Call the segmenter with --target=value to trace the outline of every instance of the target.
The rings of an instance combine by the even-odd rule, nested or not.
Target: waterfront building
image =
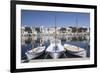
[[[25,28],[26,27],[21,27],[21,35],[24,36]]]
[[[21,27],[21,36],[31,36],[32,35],[31,28],[30,27],[24,26]],[[28,28],[28,30],[25,29]],[[28,30],[29,30],[29,31]]]
[[[67,35],[68,34],[72,33],[72,28],[67,27],[66,30]]]
[[[31,27],[32,33],[32,35],[37,35],[37,30],[36,32],[35,27]]]

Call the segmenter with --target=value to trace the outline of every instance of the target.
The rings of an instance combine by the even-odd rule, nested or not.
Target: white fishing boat
[[[45,50],[45,46],[39,46],[41,47],[34,48],[30,50],[25,53],[26,55],[28,60],[30,60],[39,56],[44,53]]]
[[[59,40],[51,40],[50,45],[46,50],[46,52],[48,52],[50,56],[54,59],[56,59],[60,57],[61,55],[65,50],[63,46],[61,45],[61,41]]]
[[[80,48],[80,47],[68,44],[64,44],[64,47],[67,51],[68,52],[73,55],[79,56],[82,57],[86,57],[86,50],[84,48]]]
[[[64,48],[61,44],[61,40],[57,39],[58,38],[57,33],[57,31],[56,20],[57,22],[56,17],[55,15],[55,31],[53,36],[56,38],[50,40],[50,44],[46,50],[46,52],[48,52],[53,59],[55,59],[59,58],[61,54],[66,50]]]
[[[82,57],[86,57],[87,51],[83,48],[73,45],[68,44],[64,44],[64,47],[67,51],[68,52],[73,55],[79,56]],[[78,27],[79,29],[78,25],[78,21],[76,17],[76,24],[77,26],[75,36],[77,39],[79,36]]]

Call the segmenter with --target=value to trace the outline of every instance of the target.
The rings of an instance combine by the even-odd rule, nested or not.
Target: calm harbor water
[[[37,47],[40,45],[40,41],[42,40],[46,48],[50,45],[50,41],[53,37],[54,39],[54,37],[49,35],[50,36],[44,35],[46,36],[41,36],[37,35],[39,36],[26,36],[22,37],[21,48],[21,60],[27,60],[27,58],[25,54],[26,51],[27,53],[27,51]],[[88,36],[79,36],[77,37],[73,36],[75,37],[69,36],[58,36],[60,37],[56,37],[57,38],[61,40],[61,44],[63,45],[67,43],[67,44],[71,44],[82,48],[86,49],[87,53],[87,57],[90,57],[90,51],[89,40]],[[67,58],[74,58],[79,56],[77,56],[71,55],[70,53],[66,52],[65,52],[67,56]],[[44,59],[44,57],[46,54],[47,53],[43,53],[42,55],[34,59]],[[47,59],[53,59],[49,56],[47,56]],[[59,58],[65,58],[63,55]]]

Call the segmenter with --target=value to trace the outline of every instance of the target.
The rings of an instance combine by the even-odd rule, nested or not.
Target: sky
[[[88,13],[84,13],[80,12],[82,13],[76,12],[63,12],[49,11],[42,11],[28,10],[21,10],[21,25],[23,26],[27,25],[28,26],[40,26],[51,27],[56,25],[57,26],[65,27],[72,26],[84,26],[89,27],[90,25],[90,14]],[[56,18],[56,23],[55,21]]]

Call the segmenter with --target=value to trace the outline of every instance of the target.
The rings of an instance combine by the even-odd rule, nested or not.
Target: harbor
[[[32,62],[37,61],[37,62],[43,60],[53,60],[70,59],[74,60],[77,59],[89,59],[90,57],[90,32],[89,21],[86,20],[87,19],[89,20],[89,14],[81,13],[67,13],[60,12],[56,13],[56,12],[35,11],[31,12],[30,10],[29,15],[31,14],[30,19],[31,17],[32,21],[27,21],[28,23],[32,22],[34,22],[28,25],[24,25],[27,23],[23,23],[21,29],[21,62],[24,63]],[[47,14],[47,13],[51,14],[49,17]],[[35,19],[34,16],[39,17]],[[41,13],[45,15],[43,16],[41,14]],[[36,24],[32,24],[35,22],[36,22]],[[69,18],[69,17],[71,17],[70,21]],[[23,21],[26,22],[26,19]],[[23,16],[22,19],[24,19]],[[40,18],[43,17],[44,17],[45,18]],[[43,20],[43,21],[40,20],[44,19]],[[25,12],[27,12],[26,10]],[[74,15],[74,19],[73,17]],[[36,14],[38,15],[35,15]],[[35,20],[37,21],[34,21]]]
[[[84,37],[79,40],[79,39],[76,38],[78,37],[69,37],[65,39],[66,38],[60,38],[59,42],[58,40],[58,45],[60,45],[60,49],[56,50],[58,49],[50,49],[50,46],[53,47],[51,46],[56,44],[51,44],[50,42],[53,37],[51,36],[45,36],[43,40],[43,38],[42,36],[38,37],[34,36],[35,39],[32,39],[32,37],[23,37],[23,41],[21,42],[23,42],[21,47],[22,47],[21,51],[22,51],[21,55],[23,56],[21,58],[23,62],[23,59],[25,63],[26,62],[34,60],[49,59],[61,59],[66,58],[64,59],[68,58],[66,59],[70,58],[68,59],[73,58],[82,58],[86,57],[84,58],[89,58],[90,56],[90,47],[88,41],[88,39]],[[83,52],[83,56],[73,54],[71,52],[70,53],[68,49],[72,50],[70,51],[76,51],[74,52],[78,51],[78,52],[83,50],[84,51],[85,49],[85,53],[84,54]],[[34,52],[33,53],[35,54],[31,55],[33,56],[29,58],[25,53],[29,51],[32,51],[34,48]],[[42,39],[43,41],[44,39],[44,42],[42,42],[42,46],[40,43]],[[38,50],[35,50],[37,48],[39,49],[39,53]],[[55,39],[53,42],[55,43]],[[57,52],[58,54],[58,55],[56,54]],[[68,46],[65,45],[67,44]],[[81,48],[83,49],[78,49]],[[66,48],[67,46],[67,50]],[[36,53],[34,53],[35,52],[36,51]],[[40,50],[41,49],[43,50]],[[84,55],[85,54],[85,57]]]

